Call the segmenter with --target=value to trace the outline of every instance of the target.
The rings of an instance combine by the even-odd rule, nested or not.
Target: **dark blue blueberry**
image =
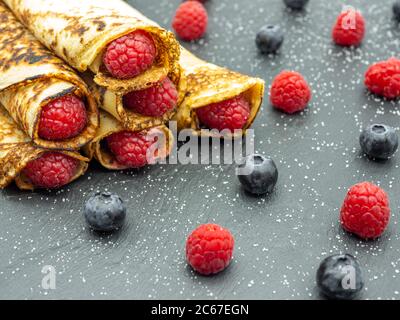
[[[293,10],[302,10],[306,6],[309,1],[310,0],[284,0],[285,5],[289,8]]]
[[[253,194],[264,194],[272,192],[277,182],[278,178],[278,171],[276,166],[273,160],[264,157],[260,155],[252,155],[248,156],[243,164],[239,165],[237,172],[239,180],[246,191],[247,191]]]
[[[396,1],[393,5],[393,11],[394,17],[396,20],[396,21],[400,22],[400,1]]]
[[[360,136],[360,144],[363,152],[372,158],[385,160],[391,157],[396,151],[398,147],[398,137],[395,131],[395,129],[389,126],[381,124],[374,124],[364,129]]]
[[[347,300],[356,298],[359,294],[364,286],[363,275],[358,261],[352,256],[348,254],[343,255],[334,255],[323,260],[318,269],[316,279],[318,287],[322,294],[331,299],[336,299]]]
[[[279,26],[269,25],[263,27],[258,33],[256,37],[256,42],[257,46],[261,53],[265,54],[269,54],[276,53],[281,47],[284,40],[284,36]]]
[[[84,208],[84,212],[85,218],[89,226],[95,231],[108,232],[117,230],[122,227],[123,224],[126,217],[126,208],[122,200],[118,195],[107,192],[98,192],[91,196],[86,203]]]

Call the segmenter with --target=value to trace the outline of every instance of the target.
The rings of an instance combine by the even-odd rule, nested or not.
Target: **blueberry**
[[[122,227],[123,224],[126,217],[126,208],[122,200],[118,195],[107,192],[97,192],[89,198],[85,205],[84,209],[84,213],[86,221],[91,228],[96,231],[107,232],[114,231]]]
[[[323,260],[318,269],[316,279],[319,290],[328,298],[335,299],[347,300],[356,298],[364,286],[364,283],[361,269],[357,260],[352,256],[348,254],[342,255],[333,255]]]
[[[284,0],[285,5],[291,9],[294,10],[302,10],[306,6],[309,1],[310,0]]]
[[[284,36],[279,26],[269,25],[261,28],[256,37],[256,43],[261,53],[265,54],[269,54],[276,53],[281,47],[284,40]]]
[[[381,124],[373,124],[362,131],[360,138],[360,144],[363,152],[372,158],[385,160],[391,157],[396,151],[398,147],[398,137],[393,127]]]
[[[278,178],[278,171],[276,166],[273,160],[264,157],[260,155],[251,155],[246,158],[245,162],[238,167],[238,178],[245,190],[253,194],[264,194],[272,192],[277,182]]]
[[[396,20],[396,21],[400,22],[400,1],[396,1],[393,5],[393,11],[394,17]]]

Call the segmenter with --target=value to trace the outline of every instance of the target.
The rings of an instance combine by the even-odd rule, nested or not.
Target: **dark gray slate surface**
[[[268,197],[254,198],[241,192],[232,167],[212,166],[163,166],[146,169],[141,172],[109,173],[94,164],[88,175],[68,188],[57,192],[22,193],[12,187],[0,193],[0,298],[38,299],[47,298],[167,298],[310,299],[319,298],[314,282],[315,272],[320,260],[330,254],[348,252],[358,257],[364,269],[366,283],[363,298],[399,299],[400,295],[399,166],[399,155],[385,163],[370,162],[359,155],[358,137],[360,129],[371,122],[383,122],[398,128],[400,115],[398,103],[386,102],[366,94],[362,84],[364,72],[369,64],[399,54],[400,30],[391,20],[391,0],[347,1],[362,10],[368,20],[368,32],[363,48],[353,51],[336,48],[331,44],[330,29],[343,1],[311,1],[306,14],[292,14],[285,11],[281,0],[212,0],[207,5],[210,15],[209,33],[205,40],[186,46],[205,59],[236,70],[264,78],[268,83],[282,68],[294,69],[304,74],[313,88],[314,97],[309,109],[301,115],[287,116],[272,110],[267,100],[255,125],[258,151],[274,158],[280,170],[280,179],[275,193]],[[338,223],[338,212],[348,187],[362,180],[372,180],[389,192],[393,216],[388,231],[377,241],[363,242],[343,232]],[[187,267],[184,257],[184,245],[187,234],[198,224],[214,221],[230,229],[236,237],[235,261],[226,272],[211,278],[198,277]],[[109,238],[101,238],[85,229],[81,208],[89,193],[96,188],[102,188],[117,192],[125,199],[129,208],[128,222],[123,230]],[[270,58],[258,55],[254,43],[255,32],[266,23],[279,23],[287,33],[281,56]],[[151,18],[168,27],[174,11],[180,0],[132,0],[132,4]],[[57,271],[57,290],[44,291],[41,287],[43,265],[53,265]]]

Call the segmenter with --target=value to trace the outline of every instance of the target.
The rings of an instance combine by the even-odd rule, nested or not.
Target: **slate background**
[[[0,298],[33,299],[59,298],[166,299],[319,299],[314,280],[316,269],[323,258],[333,253],[348,252],[358,257],[364,271],[366,284],[362,299],[399,299],[400,283],[399,180],[399,155],[386,162],[372,162],[359,155],[358,136],[362,127],[374,122],[382,122],[399,128],[400,109],[397,102],[386,102],[367,94],[363,86],[363,74],[371,63],[399,55],[400,29],[391,19],[391,0],[346,1],[362,10],[368,22],[368,32],[362,48],[355,50],[336,48],[330,41],[330,30],[343,1],[311,1],[305,13],[292,13],[286,10],[281,0],[212,0],[207,3],[210,19],[208,35],[202,40],[185,46],[204,59],[245,73],[264,78],[269,86],[274,76],[283,69],[292,69],[303,73],[312,86],[314,96],[309,108],[302,114],[287,116],[273,110],[267,99],[255,124],[257,151],[272,157],[278,165],[280,176],[277,188],[273,195],[257,198],[245,194],[238,185],[233,166],[157,166],[137,172],[111,173],[94,164],[87,175],[67,188],[56,192],[23,193],[12,187],[0,192]],[[382,186],[390,196],[393,216],[387,232],[378,240],[365,242],[345,233],[338,224],[338,212],[348,187],[362,180],[370,180]],[[209,278],[197,276],[187,267],[184,257],[184,245],[187,234],[198,225],[212,220],[230,229],[236,237],[235,258],[230,268],[220,275]],[[106,237],[99,237],[85,227],[81,209],[89,194],[97,188],[115,191],[125,199],[129,209],[128,223],[119,233]],[[256,32],[262,25],[280,23],[286,34],[282,53],[274,58],[258,55],[254,42]],[[180,0],[132,0],[132,5],[167,28]],[[46,265],[55,266],[57,273],[57,289],[48,291],[41,289],[41,268]]]

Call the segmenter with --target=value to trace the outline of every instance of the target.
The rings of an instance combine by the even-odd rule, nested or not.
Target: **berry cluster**
[[[384,190],[369,182],[362,182],[351,187],[345,199],[340,212],[340,222],[345,230],[363,239],[374,239],[381,236],[388,226],[390,218],[390,209],[388,197]],[[358,261],[350,255],[335,255],[325,259],[321,264],[317,273],[317,284],[321,291],[326,297],[334,299],[353,299],[360,293],[364,285],[362,274]],[[311,97],[311,92],[307,83],[300,74],[295,72],[283,71],[273,80],[270,95],[271,104],[276,108],[290,114],[303,110],[309,102]],[[371,93],[389,99],[396,99],[400,97],[400,59],[391,58],[386,61],[379,62],[369,67],[365,75],[364,83]],[[398,137],[394,128],[383,124],[373,124],[363,130],[360,136],[360,143],[362,152],[372,159],[381,160],[386,160],[393,156],[398,148]],[[361,45],[366,33],[366,21],[359,11],[352,9],[347,9],[339,15],[332,30],[332,38],[335,44],[344,47],[357,47]],[[261,53],[266,54],[277,54],[283,43],[285,37],[279,26],[268,25],[260,30],[256,38],[256,43]],[[343,288],[343,279],[346,274],[342,272],[347,268],[354,268],[356,276],[355,287],[349,289]],[[292,9],[303,9],[307,1],[283,1]],[[398,0],[392,7],[396,21],[400,21],[400,4]],[[247,191],[247,184],[243,184]]]

